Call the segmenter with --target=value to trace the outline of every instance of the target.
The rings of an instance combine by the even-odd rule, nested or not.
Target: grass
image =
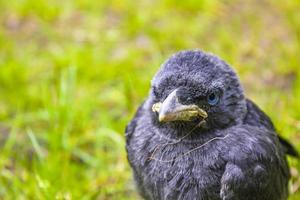
[[[300,151],[300,69],[300,25],[299,2],[291,0],[283,1],[268,0],[260,1],[247,1],[235,0],[230,2],[213,0],[161,1],[104,1],[13,0],[0,2],[0,49],[0,130],[1,134],[0,175],[0,199],[137,199],[124,147],[124,128],[133,115],[136,108],[147,95],[151,78],[162,62],[171,54],[179,50],[199,48],[215,53],[234,66],[241,78],[246,90],[247,96],[255,100],[271,117],[281,135],[290,140]],[[300,198],[300,162],[289,158],[293,174],[291,200]]]

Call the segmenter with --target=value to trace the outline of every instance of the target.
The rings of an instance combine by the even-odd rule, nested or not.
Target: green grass
[[[151,78],[162,62],[171,54],[179,50],[199,48],[215,53],[234,66],[244,84],[247,95],[253,99],[270,115],[281,135],[287,138],[300,150],[300,30],[300,2],[291,0],[281,1],[270,0],[260,1],[241,0],[227,1],[208,0],[166,1],[104,1],[13,0],[0,2],[0,130],[1,134],[0,175],[0,199],[137,199],[129,166],[126,159],[124,129],[139,104],[147,95]],[[299,199],[300,163],[289,158],[294,176],[291,185],[293,192],[290,199]]]

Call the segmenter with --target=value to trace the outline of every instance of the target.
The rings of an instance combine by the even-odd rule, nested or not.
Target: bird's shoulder
[[[272,200],[283,199],[287,194],[287,190],[286,186],[290,176],[286,159],[285,158],[284,152],[274,131],[261,127],[246,125],[241,125],[243,126],[236,127],[231,130],[231,134],[227,138],[227,145],[229,148],[225,155],[226,163],[224,172],[221,179],[221,192],[220,192],[222,199],[268,199]]]
[[[249,99],[246,99],[247,109],[247,113],[244,119],[244,124],[246,124],[254,126],[262,126],[268,129],[275,131],[275,128],[270,118],[257,106],[254,102]]]
[[[240,125],[229,128],[226,132],[228,136],[226,140],[226,144],[229,148],[227,156],[228,160],[240,161],[243,163],[247,162],[252,162],[251,158],[252,160],[266,159],[278,159],[283,157],[283,150],[279,142],[277,135],[274,131],[264,128],[265,127],[254,126],[246,124],[247,125]]]
[[[143,101],[138,108],[133,118],[127,125],[125,129],[125,135],[127,140],[130,139],[130,138],[134,132],[137,126],[138,121],[141,120],[144,110],[145,101]]]
[[[255,103],[249,99],[246,99],[247,107],[247,113],[244,119],[244,124],[255,126],[263,127],[274,132],[277,132],[271,120]],[[282,137],[281,136],[277,134],[277,136],[279,140],[282,147],[283,147],[286,154],[296,157],[299,157],[299,154],[292,144]]]
[[[230,162],[226,164],[224,172],[221,179],[221,186],[220,195],[223,200],[232,199],[239,199],[252,200],[256,199],[267,200],[277,200],[286,199],[288,194],[288,190],[287,185],[289,179],[289,175],[287,174],[286,170],[279,166],[273,165],[268,165],[267,163],[259,162],[253,163],[252,165],[244,166],[239,165],[233,162]]]

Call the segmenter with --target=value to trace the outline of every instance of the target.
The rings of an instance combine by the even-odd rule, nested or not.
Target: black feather
[[[255,126],[263,126],[271,130],[276,131],[274,126],[271,120],[255,103],[248,99],[247,100],[247,107],[248,111],[245,119],[245,123]],[[294,157],[299,158],[299,154],[295,148],[290,142],[278,135],[279,141],[283,148],[286,154],[287,154]]]
[[[285,140],[279,137],[269,117],[265,114],[252,102],[246,99],[238,77],[229,65],[214,55],[195,50],[179,52],[168,59],[163,65],[152,81],[152,88],[146,101],[141,105],[132,121],[128,125],[126,131],[126,147],[128,155],[128,160],[132,168],[137,187],[142,197],[147,200],[258,200],[286,200],[288,195],[289,168],[286,159],[286,153],[296,155],[293,147]],[[153,104],[164,101],[174,89],[179,91],[179,101],[184,104],[194,104],[205,110],[208,114],[205,127],[198,126],[198,120],[188,121],[174,121],[163,123],[159,122],[157,114],[151,110]],[[207,95],[216,90],[220,91],[221,96],[218,104],[211,106],[206,103]]]

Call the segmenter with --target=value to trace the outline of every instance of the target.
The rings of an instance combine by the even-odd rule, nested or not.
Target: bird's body
[[[254,199],[265,200],[287,200],[288,192],[287,188],[289,177],[289,171],[285,156],[284,149],[281,144],[271,121],[254,103],[244,98],[243,93],[235,74],[228,65],[216,57],[199,51],[186,51],[174,55],[165,63],[152,82],[152,91],[146,101],[141,105],[132,121],[127,127],[126,132],[128,159],[133,171],[137,186],[143,198],[147,200],[238,200],[250,200]],[[199,118],[193,117],[182,117],[183,109],[185,113],[194,110],[195,106],[207,114]],[[159,102],[161,106],[157,113],[153,112],[153,105]],[[216,95],[218,100],[216,104]]]

